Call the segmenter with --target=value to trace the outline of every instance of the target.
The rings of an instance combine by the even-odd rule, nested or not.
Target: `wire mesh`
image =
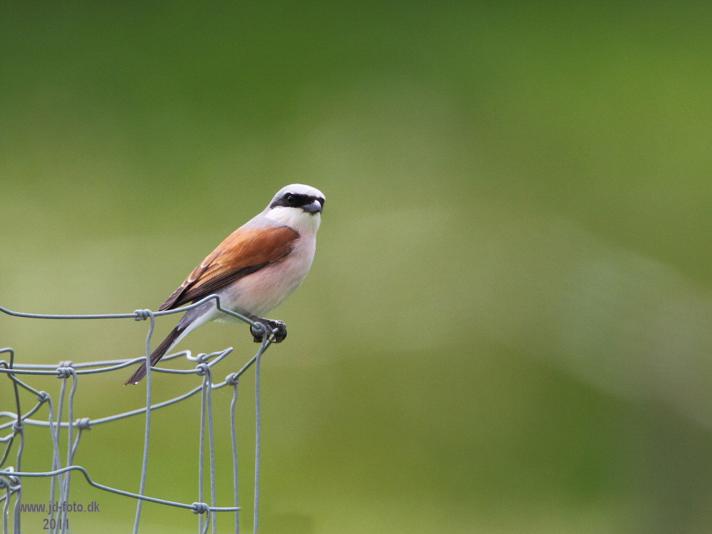
[[[15,410],[0,411],[0,418],[10,419],[0,424],[0,447],[4,446],[0,459],[0,499],[3,534],[20,534],[22,530],[22,494],[24,481],[39,478],[49,478],[49,503],[57,503],[57,507],[51,507],[47,529],[50,534],[67,534],[69,527],[68,515],[72,473],[78,473],[92,488],[137,500],[132,532],[139,533],[144,502],[193,511],[197,516],[198,533],[217,533],[217,514],[233,512],[233,532],[240,534],[240,513],[236,409],[240,377],[251,369],[255,371],[255,424],[253,534],[258,531],[261,430],[260,389],[260,365],[262,356],[274,340],[275,331],[269,332],[263,323],[222,307],[219,296],[211,295],[190,305],[166,311],[137,310],[131,313],[57,315],[19,312],[0,306],[0,312],[9,316],[32,319],[69,320],[132,319],[148,323],[143,357],[93,361],[77,363],[62,361],[55,365],[45,364],[17,363],[13,347],[0,348],[0,372],[10,379]],[[231,346],[221,351],[194,356],[187,350],[164,356],[162,363],[182,357],[195,364],[192,369],[176,369],[149,365],[156,317],[184,313],[211,301],[220,312],[249,324],[256,334],[262,334],[262,340],[255,354],[237,370],[230,373],[221,381],[215,382],[213,378],[216,366],[234,350]],[[149,464],[153,412],[182,402],[200,393],[200,419],[198,465],[198,489],[196,502],[187,503],[144,494]],[[130,491],[95,481],[85,467],[74,462],[83,433],[93,427],[144,414],[143,449],[138,491]],[[145,405],[135,409],[97,418],[75,417],[75,402],[80,376],[114,372],[140,362],[146,362]],[[232,388],[229,411],[233,493],[231,506],[217,506],[216,501],[216,478],[213,391]],[[50,469],[42,471],[28,471],[23,469],[22,463],[26,442],[24,430],[26,426],[46,427],[49,433],[52,446]],[[202,377],[201,384],[177,396],[154,403],[152,397],[152,372],[175,374],[193,374]],[[57,376],[61,381],[57,398],[32,386],[23,377],[44,376]],[[28,392],[34,399],[32,407],[22,412],[20,390]],[[209,498],[206,503],[204,480],[207,448]],[[47,410],[47,419],[33,418],[45,405]],[[60,451],[63,438],[66,443],[66,455],[63,466]],[[10,461],[14,449],[14,465]]]

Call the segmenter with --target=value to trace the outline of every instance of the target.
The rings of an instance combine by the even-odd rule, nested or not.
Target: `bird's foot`
[[[259,343],[263,341],[265,334],[269,335],[273,335],[273,339],[275,343],[281,343],[287,336],[287,329],[286,325],[283,321],[266,319],[264,318],[257,318],[256,321],[260,326],[262,328],[256,328],[254,325],[250,327],[254,342]]]

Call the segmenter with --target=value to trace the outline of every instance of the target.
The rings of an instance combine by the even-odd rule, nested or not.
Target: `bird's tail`
[[[151,354],[150,359],[152,367],[158,363],[158,362],[179,339],[186,329],[187,325],[182,325],[182,322],[176,326]],[[146,374],[146,364],[145,360],[125,383],[125,385],[136,385],[143,379]]]

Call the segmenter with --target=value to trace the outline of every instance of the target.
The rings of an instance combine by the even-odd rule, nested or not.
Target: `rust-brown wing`
[[[271,264],[281,261],[291,252],[293,242],[299,235],[296,231],[286,226],[258,229],[239,229],[231,234],[209,255],[195,268],[181,285],[168,298],[159,308],[160,311],[176,308],[188,303],[196,301],[213,293],[243,277],[255,272]]]

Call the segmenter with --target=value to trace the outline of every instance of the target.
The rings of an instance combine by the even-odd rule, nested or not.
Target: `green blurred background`
[[[710,275],[712,70],[711,8],[701,3],[498,2],[194,3],[127,2],[120,4],[3,2],[0,8],[0,305],[25,311],[91,313],[154,308],[228,232],[261,209],[278,187],[300,181],[320,187],[328,197],[314,269],[301,289],[272,315],[289,323],[290,339],[269,351],[263,363],[263,481],[261,533],[706,533],[712,530],[711,291]],[[141,355],[146,324],[129,321],[59,323],[0,318],[0,345],[14,346],[22,363]],[[198,401],[156,414],[147,494],[190,502],[197,498]],[[143,420],[135,419],[94,428],[84,436],[76,459],[100,482],[137,489]],[[76,415],[96,417],[142,405],[144,390],[123,387],[124,372],[81,378]],[[134,501],[94,492],[77,477],[72,484],[74,501],[98,500],[102,513],[71,515],[73,532],[127,532],[133,520]],[[234,344],[236,352],[217,369],[219,379],[242,364],[255,348],[244,326],[211,324],[181,345],[200,353]],[[252,377],[244,379],[239,416],[245,530],[251,528]],[[228,391],[216,393],[220,504],[230,505]],[[146,505],[143,532],[193,532],[196,521],[192,513]],[[41,470],[50,466],[47,432],[29,428],[24,468]],[[155,377],[156,397],[166,398],[198,383],[198,377]],[[25,485],[25,502],[44,502],[48,492],[44,481]],[[25,530],[40,532],[41,515],[25,514]],[[7,381],[0,391],[1,409],[13,406]],[[55,392],[59,381],[36,379],[31,383]],[[220,516],[219,531],[230,531],[230,516]],[[173,324],[169,317],[159,322],[159,335]]]

